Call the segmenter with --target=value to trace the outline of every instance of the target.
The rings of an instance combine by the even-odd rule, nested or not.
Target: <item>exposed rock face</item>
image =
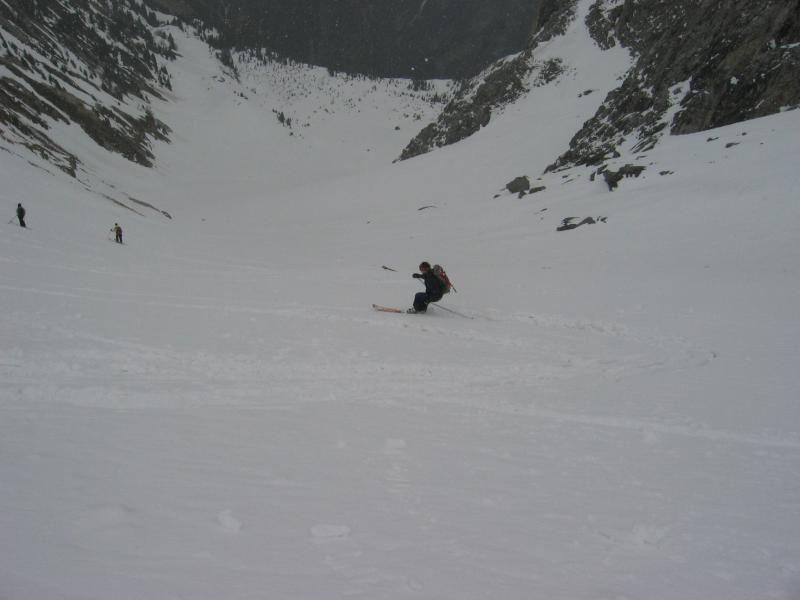
[[[563,218],[561,225],[555,230],[560,232],[572,230],[584,225],[588,224],[607,223],[607,217],[587,217],[576,223],[577,219],[576,217],[569,217],[564,219]]]
[[[533,58],[533,51],[538,44],[546,41],[557,35],[562,34],[573,17],[576,0],[561,1],[549,0],[541,4],[534,20],[536,34],[530,39],[527,50],[510,60],[500,62],[483,75],[465,85],[443,111],[437,120],[423,129],[400,154],[401,161],[462,140],[472,135],[489,123],[493,111],[514,101],[529,90],[525,83],[536,69],[540,72],[533,85],[544,85],[559,75],[562,69],[559,61],[536,62]]]
[[[654,147],[661,135],[693,133],[800,106],[800,3],[796,0],[670,0],[597,0],[592,6],[585,22],[595,42],[604,50],[619,44],[631,50],[637,60],[620,85],[607,96],[594,117],[583,125],[570,143],[570,148],[548,170],[580,164],[597,165],[617,156],[624,141],[632,139],[635,153]],[[575,0],[547,0],[541,3],[533,20],[535,32],[526,50],[511,61],[499,63],[468,84],[446,107],[437,121],[424,128],[400,155],[402,160],[466,138],[488,123],[493,112],[527,92],[525,83],[537,68],[543,83],[558,75],[560,64],[537,64],[535,50],[538,44],[563,32],[574,17]]]
[[[77,124],[101,146],[142,165],[150,166],[153,159],[149,139],[166,139],[169,129],[148,111],[135,107],[124,110],[126,98],[136,98],[136,104],[142,104],[148,96],[159,96],[159,89],[170,88],[170,76],[164,64],[174,56],[174,41],[152,35],[155,16],[138,5],[125,0],[74,2],[73,6],[54,0],[6,0],[0,4],[0,64],[6,71],[0,78],[0,135],[5,143],[22,145],[74,176],[79,160],[49,138],[47,119]],[[120,107],[114,106],[114,100],[124,100]]]
[[[624,178],[637,177],[646,169],[646,167],[627,164],[616,171],[603,168],[601,171],[610,191],[615,190]]]
[[[321,0],[147,0],[167,12],[185,17],[197,17],[221,33],[220,46],[231,48],[264,48],[299,61],[323,66],[342,72],[394,77],[421,78],[456,78],[473,76],[495,60],[524,48],[539,0]]]
[[[618,43],[633,50],[639,59],[620,87],[610,93],[593,119],[587,122],[572,140],[570,148],[551,168],[579,164],[599,164],[615,154],[622,138],[634,135],[639,139],[633,151],[642,151],[652,147],[663,133],[682,134],[696,132],[770,114],[800,105],[800,3],[795,0],[765,0],[758,2],[743,0],[626,0],[622,3],[600,0],[593,5],[586,22],[596,42],[606,48]],[[667,110],[677,104],[679,108],[671,122],[666,119]]]
[[[401,154],[400,159],[404,160],[428,152],[434,148],[453,144],[470,136],[489,123],[493,109],[511,102],[528,89],[522,83],[532,69],[526,60],[513,60],[503,64],[493,71],[474,89],[469,86],[462,87],[455,97],[445,108],[435,123],[429,124],[411,141]]]
[[[516,178],[507,184],[506,188],[509,192],[514,193],[527,192],[530,188],[530,182],[527,176],[521,176]]]

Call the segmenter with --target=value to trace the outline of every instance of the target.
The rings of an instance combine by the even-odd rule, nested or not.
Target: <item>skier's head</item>
[[[21,207],[21,203],[18,203],[18,207]]]
[[[431,270],[431,265],[426,261],[422,261],[424,262],[420,263],[419,268],[420,272],[425,273]]]

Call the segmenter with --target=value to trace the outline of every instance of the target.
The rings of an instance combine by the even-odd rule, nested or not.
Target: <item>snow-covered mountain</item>
[[[545,172],[639,62],[622,44],[599,46],[591,35],[593,2],[582,0],[532,53],[533,70],[518,74],[524,86],[470,136],[432,152],[394,163],[410,139],[461,91],[453,84],[343,77],[256,51],[221,57],[202,40],[211,34],[160,14],[135,16],[175,57],[153,55],[170,79],[145,79],[150,91],[105,95],[100,77],[70,75],[69,94],[90,103],[89,91],[121,119],[151,114],[164,134],[144,139],[152,167],[104,147],[54,103],[46,111],[20,110],[15,117],[75,158],[74,175],[50,154],[39,152],[19,126],[3,120],[0,172],[7,215],[0,241],[0,598],[481,598],[794,599],[800,586],[800,494],[795,483],[800,452],[798,277],[797,145],[800,111],[786,111],[697,133],[664,136],[643,156],[632,132],[600,166],[567,163]],[[444,264],[458,289],[424,315],[376,313],[370,303],[407,307],[420,287],[410,276],[421,260]],[[50,63],[6,19],[1,35],[18,48],[3,66],[3,89],[37,91]],[[18,201],[27,208],[27,230],[12,219]],[[524,173],[529,183],[513,193],[502,185]],[[124,246],[109,239],[114,222],[124,228]],[[78,51],[71,51],[68,70],[81,73]]]
[[[664,135],[692,133],[800,107],[800,5],[784,0],[754,3],[743,0],[715,2],[643,0],[597,0],[589,5],[572,0],[542,3],[538,23],[525,51],[495,65],[465,85],[437,119],[420,132],[403,151],[405,159],[466,138],[488,124],[494,112],[543,85],[557,83],[561,79],[579,79],[598,68],[604,74],[602,54],[595,64],[575,62],[572,56],[557,56],[551,48],[554,38],[561,37],[571,28],[589,36],[595,45],[605,50],[623,46],[632,56],[630,68],[616,80],[604,82],[600,90],[587,86],[582,95],[602,93],[604,97],[595,114],[580,126],[567,149],[550,168],[579,164],[598,166],[619,154],[621,145],[630,144],[638,153],[651,149]]]
[[[159,97],[171,88],[167,64],[175,58],[174,40],[159,27],[158,17],[144,6],[127,0],[89,1],[72,6],[61,2],[45,0],[6,0],[0,6],[0,41],[2,45],[0,115],[5,145],[18,143],[75,176],[80,161],[69,150],[61,147],[52,132],[60,124],[76,124],[99,145],[140,164],[151,165],[153,157],[150,147],[151,139],[164,139],[169,130],[146,107],[148,97]]]

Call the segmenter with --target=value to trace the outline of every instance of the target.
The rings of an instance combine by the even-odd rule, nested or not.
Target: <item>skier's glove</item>
[[[422,275],[418,273],[414,273],[413,275],[412,273],[412,277],[416,279],[423,278],[423,276]]]

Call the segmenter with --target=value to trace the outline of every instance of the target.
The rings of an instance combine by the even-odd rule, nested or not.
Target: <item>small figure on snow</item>
[[[111,231],[113,231],[115,235],[115,240],[116,242],[121,244],[123,243],[122,236],[123,231],[122,230],[121,226],[117,223],[115,223],[115,224]]]
[[[22,205],[19,202],[17,207],[16,212],[20,227],[26,228],[25,219],[26,211]]]
[[[425,313],[429,303],[440,301],[446,292],[447,284],[435,274],[431,267],[430,263],[424,261],[419,266],[420,273],[414,273],[412,277],[418,279],[424,279],[425,291],[416,294],[414,300],[413,308],[408,310],[409,313]]]

